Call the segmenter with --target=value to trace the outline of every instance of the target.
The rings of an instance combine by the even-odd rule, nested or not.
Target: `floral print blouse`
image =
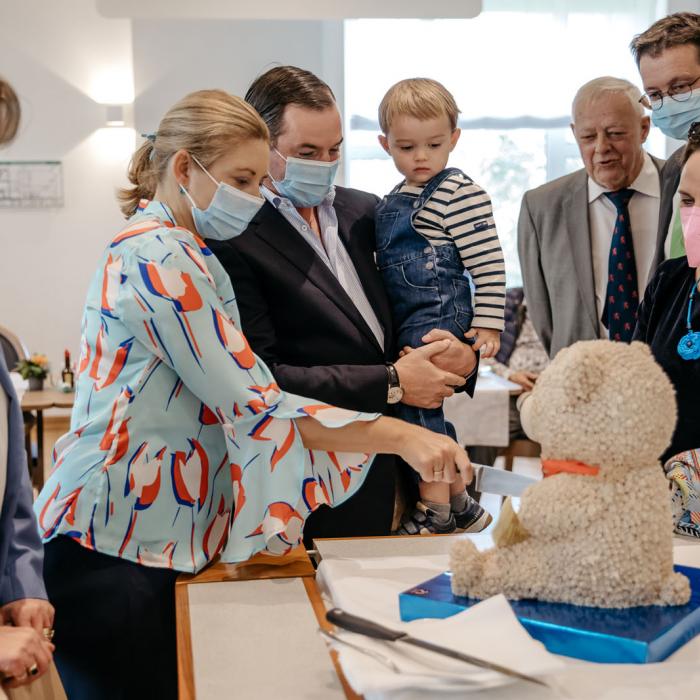
[[[60,533],[94,550],[150,566],[196,572],[220,552],[224,561],[239,562],[262,550],[282,554],[298,543],[307,514],[322,504],[337,505],[352,495],[362,483],[373,458],[369,455],[305,450],[293,419],[308,416],[331,428],[378,416],[345,410],[280,391],[266,365],[253,354],[241,330],[233,288],[226,272],[197,235],[175,224],[172,214],[163,203],[143,200],[136,213],[106,249],[88,292],[82,327],[82,348],[70,431],[55,444],[53,470],[35,505],[42,539],[47,542]]]

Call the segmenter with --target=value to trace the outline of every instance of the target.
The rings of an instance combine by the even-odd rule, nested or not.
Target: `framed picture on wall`
[[[61,161],[0,161],[0,208],[31,209],[61,208],[64,204],[62,165]]]

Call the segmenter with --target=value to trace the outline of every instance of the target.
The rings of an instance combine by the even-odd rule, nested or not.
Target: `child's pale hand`
[[[498,352],[500,348],[500,331],[492,329],[480,328],[471,328],[465,335],[466,338],[477,338],[473,346],[474,352],[480,351],[482,358],[487,358],[494,357]]]

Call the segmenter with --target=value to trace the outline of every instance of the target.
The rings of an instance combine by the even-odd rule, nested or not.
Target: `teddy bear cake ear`
[[[600,365],[600,358],[596,358],[593,352],[588,352],[588,348],[579,347],[579,352],[569,356],[569,366],[563,374],[565,378],[563,388],[566,396],[571,406],[589,402],[604,382],[605,378],[604,368]]]

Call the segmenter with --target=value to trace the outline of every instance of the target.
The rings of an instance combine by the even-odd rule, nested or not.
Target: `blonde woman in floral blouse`
[[[71,431],[56,444],[54,469],[34,507],[46,548],[45,575],[49,596],[56,609],[56,662],[71,700],[146,697],[173,698],[177,696],[173,591],[177,571],[197,572],[219,554],[226,561],[241,561],[260,551],[284,553],[298,543],[305,517],[320,504],[338,505],[351,496],[361,484],[376,452],[396,452],[419,471],[423,479],[451,481],[458,471],[470,479],[467,455],[451,440],[392,419],[343,410],[281,391],[266,366],[253,354],[242,332],[230,279],[202,241],[203,237],[225,239],[241,233],[262,203],[257,188],[267,172],[269,149],[267,128],[249,104],[214,89],[188,95],[168,112],[157,130],[134,155],[129,175],[133,186],[121,193],[122,208],[130,220],[106,248],[89,289],[83,320],[82,349]]]

